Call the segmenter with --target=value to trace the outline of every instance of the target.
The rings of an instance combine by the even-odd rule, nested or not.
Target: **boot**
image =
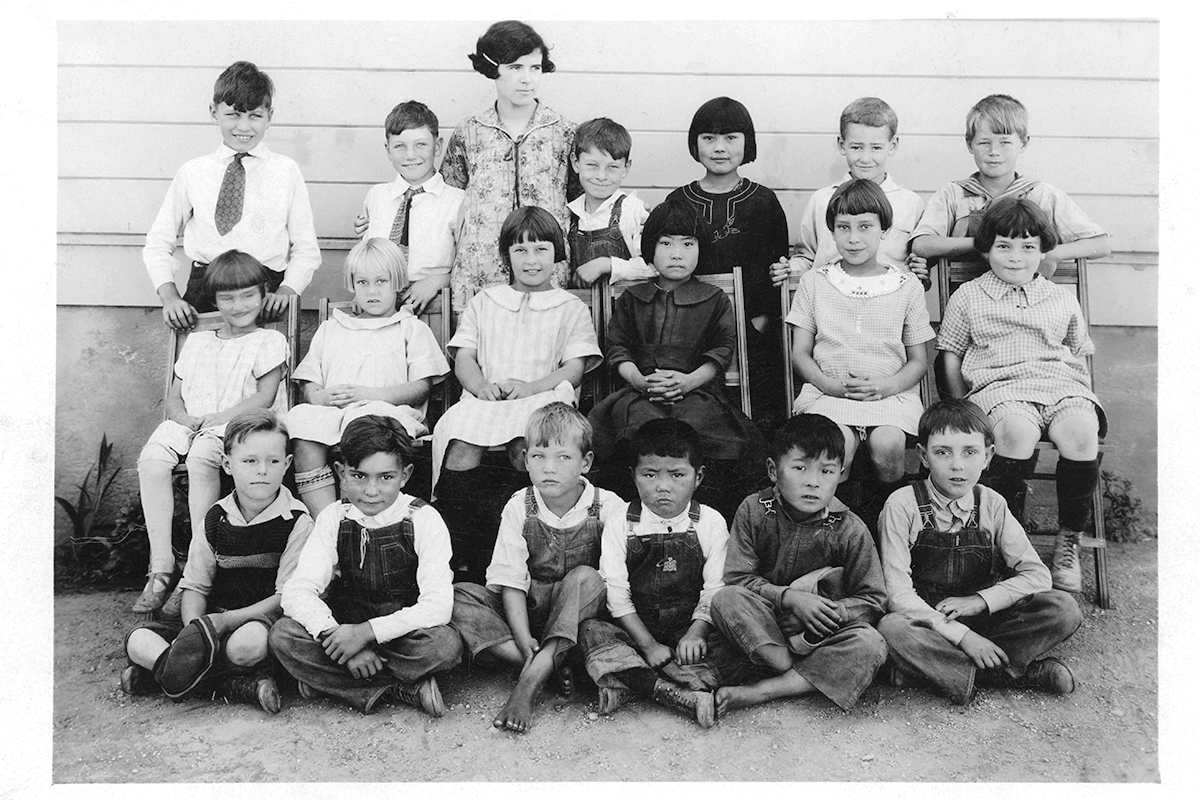
[[[1079,554],[1079,532],[1061,526],[1057,534],[1051,564],[1052,587],[1066,592],[1077,593],[1082,592],[1082,577]]]
[[[262,672],[257,672],[253,675],[233,676],[222,679],[218,685],[218,693],[224,696],[227,700],[257,705],[269,714],[277,714],[280,710],[280,701],[278,689],[274,678]]]
[[[152,671],[135,664],[129,664],[122,672],[120,678],[120,687],[125,693],[133,696],[146,695],[154,692],[158,687],[153,677]]]
[[[434,676],[414,684],[393,684],[388,691],[389,696],[408,705],[418,708],[433,717],[440,717],[444,715],[446,708]]]
[[[663,679],[658,679],[651,697],[654,702],[692,718],[703,728],[711,728],[715,723],[715,705],[713,693],[687,690]]]

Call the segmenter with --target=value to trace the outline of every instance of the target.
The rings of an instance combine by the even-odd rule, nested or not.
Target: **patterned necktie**
[[[245,186],[245,169],[241,161],[250,153],[236,153],[227,168],[220,188],[215,210],[215,223],[219,234],[224,236],[241,220]]]
[[[423,187],[410,187],[405,192],[400,206],[397,211],[389,237],[391,241],[402,247],[407,247],[409,242],[409,219],[413,198],[416,194],[424,192]]]

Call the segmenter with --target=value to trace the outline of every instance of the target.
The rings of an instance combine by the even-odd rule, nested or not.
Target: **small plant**
[[[1155,537],[1156,531],[1147,520],[1147,513],[1140,498],[1133,495],[1131,480],[1109,471],[1102,471],[1103,501],[1106,535],[1109,540],[1121,542],[1133,542]]]
[[[108,441],[105,433],[100,444],[98,459],[88,470],[79,486],[79,494],[74,504],[62,496],[56,496],[55,500],[61,505],[71,521],[73,529],[72,542],[80,542],[89,539],[96,521],[96,516],[102,505],[106,494],[121,470],[113,466],[110,472],[110,459],[114,445]]]

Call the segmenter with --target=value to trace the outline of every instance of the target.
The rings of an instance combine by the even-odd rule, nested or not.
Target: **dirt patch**
[[[254,707],[196,700],[175,703],[160,697],[129,698],[118,690],[118,675],[125,662],[121,646],[135,592],[66,594],[55,597],[54,698],[52,780],[56,783],[221,781],[514,781],[629,780],[1142,782],[1159,780],[1157,697],[1157,542],[1112,545],[1109,561],[1114,610],[1102,611],[1091,604],[1091,584],[1085,585],[1083,628],[1057,652],[1075,672],[1080,688],[1064,699],[1026,691],[982,690],[972,705],[963,709],[923,690],[872,686],[849,714],[818,696],[735,712],[707,732],[657,706],[633,704],[608,717],[597,716],[594,693],[568,703],[547,694],[530,734],[496,733],[489,723],[512,685],[507,674],[457,670],[439,682],[450,711],[434,721],[409,708],[386,706],[370,717],[328,700],[308,702],[286,696],[283,712],[272,718]]]

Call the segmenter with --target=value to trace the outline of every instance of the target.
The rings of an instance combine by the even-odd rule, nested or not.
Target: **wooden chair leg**
[[[1098,481],[1093,493],[1093,512],[1096,543],[1092,552],[1095,565],[1097,596],[1098,605],[1103,609],[1112,609],[1108,581],[1107,554],[1107,546],[1103,508],[1103,496],[1102,481]]]

